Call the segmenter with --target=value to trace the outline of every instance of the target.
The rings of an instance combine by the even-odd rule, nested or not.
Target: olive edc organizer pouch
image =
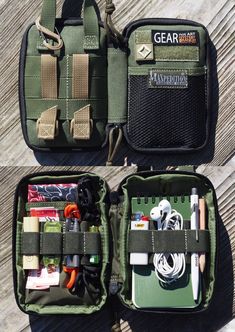
[[[98,20],[93,0],[84,1],[84,19],[55,19],[55,1],[44,0],[41,15],[34,24],[29,27],[24,36],[21,49],[20,66],[20,98],[21,120],[25,140],[32,149],[43,150],[58,148],[83,149],[103,147],[109,138],[110,142],[110,154],[107,160],[111,163],[122,137],[123,131],[127,142],[132,148],[143,153],[176,152],[191,152],[200,149],[206,145],[209,133],[210,105],[210,45],[207,30],[201,24],[187,20],[173,19],[141,19],[127,25],[121,35],[114,27],[111,16],[115,8],[112,1],[106,1],[106,16],[104,26]],[[111,146],[116,141],[116,149]]]
[[[111,193],[105,180],[96,174],[77,172],[57,172],[37,173],[26,176],[20,181],[16,190],[13,223],[13,269],[15,297],[19,308],[29,314],[90,314],[100,310],[116,296],[129,309],[154,312],[199,312],[206,309],[210,303],[213,295],[216,278],[218,208],[214,189],[210,181],[204,176],[191,172],[179,171],[161,171],[141,172],[130,175],[121,182],[117,191]],[[159,272],[158,277],[154,268],[158,268],[155,255],[174,253],[184,260],[182,275],[176,273],[174,282],[164,283],[165,277]],[[199,212],[205,216],[204,227],[194,229],[190,223],[191,216],[196,210],[191,196],[192,188],[196,188],[198,195],[205,203],[205,209]],[[191,257],[196,253],[199,257],[204,254],[204,268],[198,272],[198,288],[195,300],[192,288],[193,274]],[[159,205],[167,201],[172,210],[161,216],[162,222],[169,221],[167,228],[160,228],[156,217]],[[166,217],[171,212],[182,216],[183,227],[173,229],[174,221],[180,221],[179,217]],[[39,223],[38,229],[33,226],[35,220]],[[141,228],[144,223],[148,223],[148,227]]]

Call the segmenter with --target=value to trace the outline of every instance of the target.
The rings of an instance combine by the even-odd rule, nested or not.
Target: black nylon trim
[[[47,233],[41,233],[41,247],[40,254],[45,255],[61,255],[62,251],[62,233],[57,233],[49,232]]]
[[[84,232],[68,232],[64,234],[64,247],[63,254],[67,255],[82,254],[88,254],[95,255],[100,254],[101,248],[101,242],[100,233]]]
[[[128,251],[134,253],[142,253],[146,252],[151,253],[172,252],[176,253],[195,252],[209,252],[209,230],[198,230],[198,242],[196,239],[196,230],[184,230],[168,231],[146,230],[139,231],[131,230],[129,234],[129,244]]]
[[[22,234],[22,238],[21,253],[24,255],[39,255],[40,251],[40,233],[38,232],[23,232]]]

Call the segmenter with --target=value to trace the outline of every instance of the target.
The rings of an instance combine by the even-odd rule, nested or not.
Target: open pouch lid
[[[179,313],[186,312],[198,312],[206,310],[212,300],[216,281],[217,259],[217,245],[219,216],[215,191],[211,182],[203,175],[192,172],[185,171],[185,167],[183,171],[145,171],[130,175],[122,181],[116,194],[112,194],[111,201],[110,217],[113,239],[113,251],[112,272],[110,284],[110,290],[111,294],[117,294],[123,304],[131,309],[150,312]],[[157,246],[160,245],[160,250],[179,250],[179,252],[187,252],[187,245],[184,235],[181,239],[181,232],[177,233],[176,239],[172,234],[163,234],[152,229],[148,231],[130,231],[130,219],[132,207],[134,208],[132,204],[136,204],[135,211],[143,211],[144,215],[148,216],[152,207],[156,206],[161,199],[170,199],[174,208],[179,207],[180,213],[180,204],[182,197],[186,200],[183,206],[183,215],[187,216],[190,212],[190,202],[188,197],[192,187],[197,187],[199,194],[204,197],[207,207],[208,229],[205,233],[203,232],[201,240],[193,242],[192,241],[187,258],[197,245],[204,249],[197,249],[207,252],[206,256],[207,264],[202,278],[203,290],[199,303],[194,305],[193,304],[180,308],[181,300],[178,305],[171,306],[163,301],[162,308],[160,297],[157,307],[138,307],[134,305],[132,297],[133,285],[131,280],[133,277],[132,267],[129,263],[130,256],[130,252],[143,253],[143,242],[150,241],[147,245],[146,252],[157,252]],[[144,265],[136,266],[135,272],[140,276],[146,269]],[[149,256],[149,266],[151,266],[153,257],[151,253]],[[158,283],[154,274],[151,279]],[[145,285],[145,291],[148,293],[149,286]],[[142,279],[135,279],[139,282],[143,282]],[[187,237],[191,231],[187,229]],[[177,294],[173,300],[177,302]],[[190,219],[185,221],[188,226]],[[163,291],[159,295],[164,296]],[[183,240],[184,245],[182,246],[181,240]],[[195,236],[194,232],[190,236]],[[172,301],[174,296],[172,292]],[[180,200],[178,205],[177,199]]]

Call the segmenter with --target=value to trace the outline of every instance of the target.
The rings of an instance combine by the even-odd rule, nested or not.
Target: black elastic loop
[[[40,253],[40,233],[38,232],[23,232],[22,234],[21,253],[21,254],[26,255],[39,255]]]

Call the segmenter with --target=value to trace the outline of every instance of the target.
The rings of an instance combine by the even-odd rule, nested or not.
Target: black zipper
[[[210,301],[206,307],[199,306],[195,308],[179,309],[181,308],[169,310],[161,309],[154,310],[129,307],[124,301],[118,292],[117,295],[122,305],[130,310],[141,312],[161,314],[195,314],[203,312],[207,310],[211,302],[214,300],[215,294],[216,282],[217,284],[216,276],[218,273],[218,247],[219,243],[218,238],[218,222],[219,218],[218,205],[217,201],[216,194],[214,187],[210,180],[206,176],[194,172],[184,171],[170,171],[164,170],[165,171],[158,170],[160,171],[145,171],[139,172],[126,176],[121,182],[118,187],[117,191],[119,194],[119,196],[123,195],[122,186],[130,176],[137,175],[147,177],[156,175],[167,174],[174,174],[191,175],[196,176],[201,179],[212,189],[213,193],[213,200],[215,209],[216,225],[216,238],[215,261],[215,275],[213,292]]]

